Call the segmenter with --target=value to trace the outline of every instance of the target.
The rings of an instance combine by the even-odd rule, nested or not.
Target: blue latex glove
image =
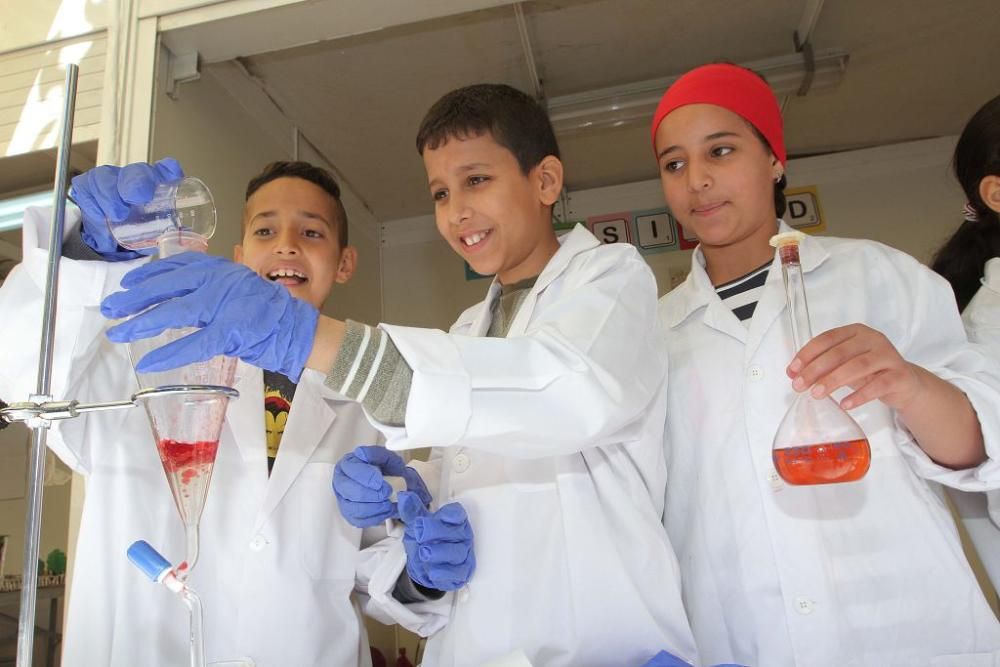
[[[690,667],[690,663],[683,660],[666,651],[661,651],[641,666],[643,667]],[[741,667],[743,666],[730,663],[724,664],[714,665],[714,667]]]
[[[166,158],[154,164],[135,163],[122,167],[107,165],[97,167],[77,176],[72,179],[71,195],[80,208],[83,215],[81,235],[85,243],[109,261],[121,261],[155,253],[155,247],[139,252],[122,249],[112,235],[107,220],[121,221],[127,217],[130,205],[147,203],[152,199],[155,188],[160,184],[181,179],[184,175],[180,165],[174,158]]]
[[[459,589],[471,579],[475,569],[475,561],[473,545],[474,535],[464,508],[458,503],[450,503],[431,513],[416,493],[401,491],[398,495],[399,518],[406,524],[403,541],[407,556],[407,573],[413,581],[428,588],[444,591]]]
[[[128,342],[157,335],[168,328],[196,327],[200,330],[147,353],[135,367],[138,372],[162,371],[223,355],[238,357],[253,365],[283,374],[297,383],[312,348],[318,317],[317,308],[292,296],[284,286],[260,277],[247,267],[219,257],[193,252],[186,252],[146,264],[128,272],[120,283],[127,290],[111,294],[101,304],[102,315],[114,319],[140,314],[108,330],[107,335],[112,342]]]
[[[402,477],[405,481],[407,490],[416,493],[420,501],[427,507],[431,501],[431,494],[417,471],[407,466],[399,455],[385,447],[375,446],[361,446],[345,456],[335,465],[333,487],[341,513],[351,525],[362,528],[374,526],[387,520],[400,517],[396,503],[391,501],[392,487],[384,480],[384,476]]]
[[[648,661],[641,666],[644,667],[691,667],[689,663],[681,659],[666,651],[661,651]]]

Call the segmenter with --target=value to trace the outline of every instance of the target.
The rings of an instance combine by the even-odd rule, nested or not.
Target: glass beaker
[[[158,185],[151,200],[144,204],[131,205],[127,218],[119,221],[108,219],[109,229],[119,245],[130,250],[142,250],[155,247],[164,233],[173,230],[194,232],[207,239],[213,235],[216,227],[216,210],[211,192],[201,180],[190,176],[182,179]]]
[[[211,478],[229,397],[212,389],[233,386],[236,363],[236,358],[219,356],[206,361],[187,365],[173,370],[135,374],[141,389],[176,388],[174,393],[156,394],[142,401],[150,421],[165,474],[185,530],[186,542],[185,560],[176,568],[177,576],[183,580],[187,577],[197,560],[199,552],[199,525]],[[159,238],[158,249],[161,258],[187,251],[205,252],[208,239],[191,231],[168,231]],[[157,336],[129,343],[129,353],[134,367],[145,353],[195,332],[197,328],[168,329]],[[192,388],[203,387],[200,392]]]
[[[772,448],[772,459],[778,474],[788,483],[794,485],[813,485],[856,481],[866,474],[870,465],[870,447],[866,436],[854,419],[830,396],[820,399],[813,398],[808,390],[798,395],[780,423]],[[781,262],[795,354],[813,337],[799,256],[799,243],[805,235],[800,232],[786,232],[772,237],[771,245],[776,247]]]

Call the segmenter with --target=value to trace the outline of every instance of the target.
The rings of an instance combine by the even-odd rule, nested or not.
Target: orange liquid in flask
[[[870,465],[870,450],[867,438],[848,441],[816,444],[772,450],[773,462],[781,477],[791,485],[813,485],[856,481],[865,475]]]

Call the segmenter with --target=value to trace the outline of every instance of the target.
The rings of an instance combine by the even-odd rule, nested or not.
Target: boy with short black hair
[[[424,661],[435,666],[478,665],[519,651],[538,666],[641,665],[663,647],[695,663],[696,651],[681,604],[677,562],[660,524],[666,478],[662,445],[666,379],[656,312],[656,285],[649,268],[631,245],[602,245],[581,226],[557,240],[551,214],[563,186],[563,169],[554,135],[543,108],[532,98],[507,86],[487,84],[452,91],[431,107],[418,135],[440,234],[478,272],[497,275],[484,301],[464,312],[449,332],[383,325],[377,328],[320,317],[314,329],[297,334],[277,364],[300,363],[328,373],[327,385],[362,402],[392,451],[436,445],[428,468],[440,481],[432,485],[440,502],[459,500],[477,534],[476,573],[467,586],[436,600],[412,602],[422,590],[398,591],[410,580],[428,590],[462,587],[471,574],[471,536],[463,516],[445,506],[432,515],[415,496],[403,491],[394,506],[382,471],[400,464],[388,450],[361,449],[340,462],[334,484],[342,512],[357,526],[400,517],[392,532],[401,538],[379,557],[361,562],[371,605],[430,638]],[[275,339],[269,328],[240,315],[197,286],[176,299],[200,312],[219,312],[221,316],[198,322],[205,331],[232,330],[231,345],[192,350],[186,361],[223,352],[246,358]],[[167,300],[176,293],[167,274],[107,299],[103,308],[111,316],[135,313],[137,304]],[[179,310],[157,325],[190,326]],[[115,333],[123,341],[141,335],[127,323]],[[132,321],[156,323],[161,304]],[[441,538],[425,550],[429,532]],[[216,272],[207,269],[204,281],[213,282]]]
[[[330,665],[347,667],[371,665],[367,637],[353,593],[361,531],[343,521],[328,495],[334,463],[359,442],[379,438],[357,406],[324,387],[322,373],[288,367],[263,372],[241,363],[236,386],[242,396],[229,405],[201,526],[201,556],[190,581],[204,603],[206,635],[205,652],[208,662],[239,659],[263,667]],[[189,643],[187,612],[179,601],[155,587],[126,561],[125,551],[134,540],[145,539],[172,559],[184,552],[184,532],[169,492],[145,413],[139,409],[91,415],[53,424],[47,444],[75,471],[86,476],[87,483],[63,648],[63,665],[126,667],[186,663]],[[170,158],[154,165],[103,166],[75,178],[72,191],[83,212],[67,211],[67,257],[63,257],[52,394],[87,402],[126,397],[135,391],[134,375],[124,346],[110,345],[103,334],[108,323],[97,312],[101,296],[117,288],[122,276],[141,262],[139,254],[117,247],[105,219],[122,213],[130,203],[147,200],[157,184],[182,177],[180,165]],[[274,162],[248,184],[243,238],[235,253],[245,267],[203,254],[204,261],[241,269],[265,287],[256,297],[243,295],[239,306],[251,317],[262,319],[285,307],[308,313],[324,304],[334,285],[349,280],[355,265],[355,250],[346,245],[347,220],[335,181],[324,170],[302,162]],[[11,395],[27,395],[36,362],[35,351],[45,264],[47,211],[29,210],[24,219],[24,259],[0,289],[0,310],[15,324],[5,329],[18,343],[0,346],[0,386]],[[146,266],[169,265],[169,258]]]

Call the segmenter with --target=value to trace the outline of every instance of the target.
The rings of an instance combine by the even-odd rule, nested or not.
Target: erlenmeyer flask
[[[209,360],[168,371],[135,374],[141,389],[176,387],[176,393],[159,392],[143,401],[151,423],[159,455],[186,534],[185,560],[177,567],[177,576],[184,580],[199,557],[199,524],[211,478],[229,397],[216,391],[210,391],[211,387],[232,387],[237,359],[220,356]],[[204,236],[188,231],[169,231],[161,237],[158,245],[160,258],[186,251],[205,251],[208,243]],[[197,331],[193,328],[167,330],[158,336],[129,343],[129,352],[134,366],[147,352]],[[207,387],[205,391],[193,391],[192,387]]]
[[[870,465],[870,447],[866,436],[854,419],[830,396],[817,400],[807,391],[799,394],[782,420],[773,443],[772,456],[776,470],[785,481],[794,485],[812,485],[856,481],[865,475]],[[795,352],[813,338],[799,256],[799,242],[805,236],[800,231],[775,235],[770,242],[779,252]]]

